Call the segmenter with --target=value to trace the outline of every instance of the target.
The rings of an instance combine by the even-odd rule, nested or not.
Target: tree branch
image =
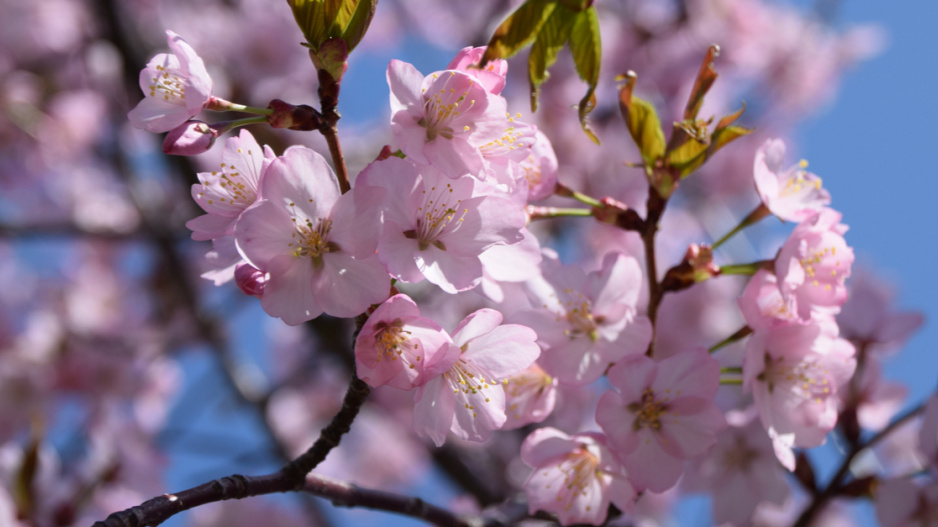
[[[461,517],[447,510],[428,503],[419,498],[381,491],[363,488],[353,484],[336,480],[312,473],[306,480],[303,490],[311,494],[331,500],[334,505],[348,507],[360,507],[391,512],[420,519],[444,527],[480,527],[487,524],[480,517]]]
[[[259,476],[234,475],[221,478],[175,494],[166,494],[148,500],[140,505],[111,514],[107,519],[95,523],[92,527],[133,527],[156,526],[178,513],[204,504],[233,499],[239,499],[254,496],[303,490],[307,473],[324,460],[329,451],[338,445],[342,435],[348,432],[370,390],[369,386],[356,377],[352,379],[341,409],[328,426],[324,428],[316,442],[303,454],[275,473]]]
[[[886,427],[873,436],[869,440],[854,447],[843,460],[837,472],[832,478],[824,490],[817,494],[792,527],[807,527],[827,503],[831,499],[836,496],[843,486],[842,482],[847,475],[853,459],[862,451],[873,446],[901,425],[923,411],[925,404],[921,403],[893,421]]]

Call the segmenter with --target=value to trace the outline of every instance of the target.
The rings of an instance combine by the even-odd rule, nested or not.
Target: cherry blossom
[[[704,457],[694,463],[682,481],[682,487],[693,492],[705,492],[713,495],[713,517],[716,525],[731,524],[735,526],[749,525],[754,512],[759,503],[768,502],[783,506],[789,494],[783,471],[778,465],[771,441],[758,421],[755,411],[731,411],[725,415],[729,425],[725,431],[718,435],[715,447]]]
[[[821,179],[814,174],[806,171],[807,162],[803,161],[787,169],[782,169],[782,161],[785,151],[785,143],[778,139],[768,139],[756,153],[754,172],[754,177],[757,190],[764,204],[773,214],[786,221],[800,222],[808,219],[819,212],[830,203],[830,195],[821,185]]]
[[[775,442],[779,459],[787,468],[792,469],[794,459],[790,454],[790,447],[814,447],[823,444],[826,434],[836,425],[838,408],[837,389],[850,379],[855,369],[854,348],[848,341],[836,337],[835,330],[818,323],[794,325],[756,331],[746,344],[746,353],[743,365],[744,389],[752,392],[763,424]]]
[[[383,225],[377,254],[392,276],[404,282],[419,282],[425,278],[449,294],[474,288],[482,280],[484,267],[479,254],[497,244],[515,244],[522,240],[525,216],[521,208],[502,197],[487,193],[490,189],[471,176],[453,180],[431,166],[418,167],[406,161],[394,157],[370,164],[358,177],[356,188],[387,188],[387,199],[384,203]]]
[[[848,227],[840,223],[841,214],[831,209],[825,209],[799,224],[782,247],[776,260],[775,271],[783,298],[787,301],[794,299],[799,317],[804,320],[810,319],[812,309],[820,309],[835,313],[845,301],[847,296],[845,281],[850,274],[854,256],[852,248],[846,245],[843,235]]]
[[[471,314],[461,321],[452,335],[454,344],[445,355],[440,353],[437,360],[424,366],[428,376],[435,375],[419,388],[415,396],[414,425],[418,435],[429,438],[438,446],[443,444],[449,431],[459,438],[483,442],[493,431],[501,428],[506,422],[504,385],[508,378],[524,370],[536,360],[540,352],[535,342],[536,335],[530,328],[513,324],[501,325],[502,314],[492,309],[481,309]]]
[[[738,300],[739,306],[748,327],[754,330],[771,328],[806,322],[801,320],[798,316],[793,297],[784,298],[778,286],[778,280],[772,272],[760,268],[749,281],[742,295]],[[817,317],[822,315],[817,312],[812,312]]]
[[[351,317],[363,313],[369,306],[386,300],[390,287],[390,280],[383,266],[374,255],[377,238],[378,204],[384,196],[383,189],[371,187],[357,188],[341,196],[335,175],[320,154],[304,147],[292,147],[270,164],[261,185],[263,198],[243,212],[235,230],[238,249],[249,264],[270,275],[263,290],[262,306],[267,313],[293,325],[315,318],[324,312],[334,316]]]
[[[504,98],[488,93],[485,86],[473,76],[461,71],[447,70],[434,73],[425,78],[410,64],[392,59],[386,72],[391,94],[391,128],[402,151],[416,163],[433,165],[451,177],[470,174],[481,178],[484,167],[480,147],[501,138],[509,126]]]
[[[628,470],[630,480],[637,489],[662,492],[674,486],[684,470],[684,461],[701,455],[716,443],[716,434],[727,425],[723,415],[713,402],[719,385],[719,365],[704,349],[692,349],[657,362],[643,355],[629,356],[616,363],[608,372],[608,379],[615,391],[608,391],[600,398],[596,412],[596,421],[607,435],[610,447]]]
[[[557,396],[557,380],[549,375],[535,363],[523,371],[508,378],[505,386],[507,419],[503,429],[513,429],[532,423],[536,423],[544,421],[554,409]]]
[[[466,47],[460,50],[449,64],[446,69],[460,71],[475,77],[490,94],[499,95],[505,86],[508,68],[508,62],[502,59],[491,60],[482,68],[478,67],[487,47],[483,47]]]
[[[259,199],[259,190],[265,169],[275,157],[272,150],[266,146],[262,149],[252,135],[246,130],[242,130],[238,136],[226,139],[221,163],[218,170],[198,173],[199,184],[192,185],[191,190],[192,197],[206,213],[187,222],[186,226],[193,231],[192,238],[196,240],[209,240],[233,234],[235,223],[243,211]]]
[[[437,324],[431,320],[421,317],[418,306],[406,295],[398,294],[385,301],[371,314],[359,333],[355,343],[356,371],[360,378],[372,386],[377,387],[385,384],[404,390],[409,390],[419,385],[427,363],[436,363],[434,355],[441,353],[445,355],[453,344],[449,335]]]
[[[174,32],[167,30],[166,35],[172,54],[157,54],[140,73],[139,83],[145,97],[135,108],[128,113],[128,118],[134,126],[155,133],[170,131],[198,114],[211,99],[213,83],[205,68],[202,60],[188,43]]]
[[[866,345],[868,349],[883,354],[893,351],[912,335],[924,322],[924,316],[919,312],[894,310],[894,295],[889,286],[880,276],[872,271],[862,270],[852,275],[848,298],[836,318],[844,338]]]
[[[555,513],[563,525],[582,523],[600,525],[605,522],[610,502],[625,512],[631,511],[636,497],[636,493],[623,466],[606,446],[606,437],[597,433],[584,433],[570,436],[554,428],[542,428],[535,431],[526,438],[521,448],[521,459],[534,469],[524,485],[530,515],[539,510]]]
[[[523,310],[512,319],[531,327],[538,333],[538,342],[544,352],[539,362],[548,373],[565,383],[585,384],[598,379],[610,364],[630,354],[641,354],[647,349],[652,333],[650,321],[646,317],[638,315],[636,307],[642,285],[641,269],[634,258],[613,252],[606,255],[600,270],[586,274],[577,266],[563,266],[554,260],[545,260],[542,266],[544,275],[527,283],[537,309]]]

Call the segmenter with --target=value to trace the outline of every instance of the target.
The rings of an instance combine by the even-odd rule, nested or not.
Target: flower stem
[[[708,350],[711,354],[717,351],[725,346],[737,341],[751,334],[753,330],[747,326],[744,326],[725,339],[710,347]]]
[[[711,245],[714,250],[743,229],[755,223],[770,214],[769,209],[762,203],[761,203],[734,228]]]
[[[554,193],[557,195],[572,198],[591,207],[601,207],[602,203],[598,200],[592,197],[579,192],[575,191],[557,182]]]
[[[587,217],[592,216],[592,210],[584,208],[563,208],[540,206],[529,206],[525,209],[531,219],[543,219],[557,217]]]
[[[774,260],[764,260],[743,264],[737,264],[721,265],[720,267],[721,275],[743,275],[752,276],[760,269],[771,269],[774,264]]]
[[[740,378],[721,378],[719,382],[720,385],[742,385],[744,381]]]
[[[254,107],[231,102],[214,96],[204,105],[205,109],[212,111],[235,111],[266,116],[273,114],[273,109]]]

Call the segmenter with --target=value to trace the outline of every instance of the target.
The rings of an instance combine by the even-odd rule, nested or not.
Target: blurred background
[[[351,325],[326,316],[296,328],[271,318],[231,283],[217,287],[201,277],[210,243],[192,242],[183,223],[201,213],[188,194],[196,173],[218,166],[223,140],[198,158],[164,157],[160,137],[131,127],[125,115],[142,98],[137,75],[154,54],[168,51],[163,30],[171,29],[187,40],[206,62],[217,96],[261,108],[274,98],[315,106],[316,77],[286,3],[258,0],[166,1],[62,0],[28,3],[0,0],[5,8],[0,33],[0,526],[85,525],[153,496],[227,475],[269,473],[310,444],[337,410],[349,378]],[[621,163],[639,159],[619,116],[613,76],[630,69],[638,73],[637,93],[654,103],[666,124],[679,116],[707,46],[720,43],[719,79],[708,97],[701,116],[728,114],[747,102],[741,123],[757,131],[726,148],[680,189],[660,235],[664,266],[676,263],[689,243],[718,239],[758,203],[752,184],[753,153],[769,137],[787,142],[786,165],[806,158],[851,228],[846,237],[857,253],[853,283],[861,276],[886,313],[917,311],[928,321],[906,342],[887,342],[881,353],[884,377],[909,389],[891,411],[919,403],[936,389],[938,292],[930,265],[935,261],[933,202],[938,190],[932,143],[938,76],[931,26],[938,17],[938,2],[914,1],[898,6],[872,0],[599,0],[604,62],[593,124],[603,146],[590,144],[577,125],[574,105],[586,91],[565,50],[542,91],[539,111],[530,114],[524,51],[509,63],[508,104],[548,134],[560,160],[560,182],[597,197],[610,196],[643,209],[643,175]],[[506,432],[484,447],[451,441],[442,449],[427,448],[410,430],[412,395],[387,388],[376,390],[349,434],[318,471],[364,485],[421,497],[466,513],[513,495],[527,475],[516,455],[522,436]],[[353,54],[342,86],[340,136],[353,175],[374,159],[383,144],[392,144],[385,70],[392,57],[413,63],[423,74],[442,69],[463,45],[483,45],[517,0],[381,0],[368,34]],[[307,495],[235,501],[178,516],[168,526],[415,525],[420,523],[362,510],[341,510]],[[741,326],[734,299],[745,282],[727,277],[667,300],[661,317],[680,321],[686,330],[663,338],[662,349],[715,343]],[[549,222],[537,231],[544,244],[558,249],[565,260],[593,265],[609,247],[637,255],[636,239],[603,226]],[[728,243],[717,256],[719,263],[740,263],[773,256],[792,227],[769,218]],[[710,525],[707,498],[683,499],[669,516],[670,496],[642,505],[638,524]],[[457,300],[417,287],[412,294],[449,329],[482,299],[471,292]],[[318,135],[252,126],[249,131],[279,154],[292,143],[327,151]],[[568,395],[551,424],[572,431],[591,426],[576,409],[596,398],[597,387]],[[813,455],[822,477],[834,468],[839,451],[835,440]],[[862,504],[845,517],[859,519],[871,506]]]

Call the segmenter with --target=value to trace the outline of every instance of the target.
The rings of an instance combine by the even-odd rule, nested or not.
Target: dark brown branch
[[[655,239],[660,219],[667,203],[667,199],[661,196],[653,185],[649,185],[649,194],[647,202],[647,214],[644,225],[644,230],[641,234],[645,253],[647,278],[649,289],[649,301],[647,315],[652,324],[653,330],[652,338],[647,353],[650,358],[654,353],[654,346],[656,330],[656,320],[658,308],[662,299],[663,293],[659,284],[657,274]]]
[[[873,446],[883,439],[900,426],[923,411],[925,403],[921,403],[893,421],[886,427],[873,436],[867,441],[852,448],[847,456],[845,456],[837,472],[823,490],[817,494],[792,527],[808,527],[816,516],[830,500],[838,495],[847,484],[843,481],[846,477],[853,459],[862,451]]]
[[[310,449],[275,473],[261,476],[250,476],[234,475],[218,479],[175,494],[166,494],[151,499],[137,506],[112,514],[102,522],[96,522],[93,527],[133,527],[156,526],[178,513],[204,504],[233,499],[239,499],[254,496],[303,490],[307,473],[324,460],[329,451],[338,445],[342,435],[347,433],[371,389],[366,384],[355,376],[351,382],[340,410]]]
[[[396,513],[420,519],[444,527],[480,527],[486,524],[480,517],[461,517],[447,510],[428,503],[419,498],[359,487],[353,484],[336,480],[312,473],[306,480],[303,490],[311,494],[328,499],[336,506],[353,507],[362,507]]]

